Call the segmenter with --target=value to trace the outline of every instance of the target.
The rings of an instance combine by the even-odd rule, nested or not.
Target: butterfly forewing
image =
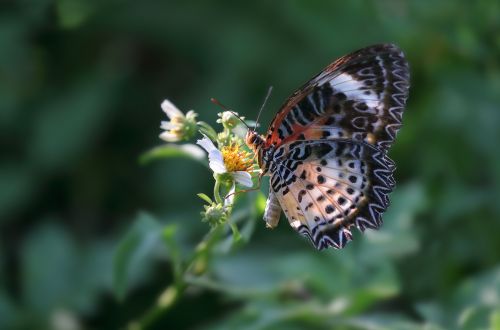
[[[277,114],[271,124],[262,147],[264,173],[270,175],[270,194],[265,220],[273,226],[277,224],[279,208],[276,204],[277,200],[293,228],[310,239],[314,246],[319,249],[330,247],[341,248],[352,238],[350,229],[352,225],[363,231],[367,228],[377,229],[382,223],[381,215],[389,205],[389,194],[395,185],[393,177],[394,164],[386,154],[401,124],[402,114],[408,94],[409,82],[408,66],[403,54],[395,45],[383,44],[365,48],[336,60],[292,95]]]
[[[409,80],[408,66],[403,54],[395,45],[385,44],[368,47],[341,58],[331,64],[292,95],[282,107],[271,124],[266,139],[267,146],[280,144],[300,139],[326,139],[347,138],[376,145],[382,149],[388,149],[401,125],[401,117],[408,94]]]

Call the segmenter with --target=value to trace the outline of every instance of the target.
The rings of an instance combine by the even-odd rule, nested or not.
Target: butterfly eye
[[[255,151],[259,150],[261,149],[264,142],[261,136],[259,136],[256,132],[252,130],[248,130],[245,138],[245,142],[249,148],[250,148]]]
[[[249,148],[254,149],[255,133],[253,131],[249,130],[248,130],[245,137],[245,142]]]

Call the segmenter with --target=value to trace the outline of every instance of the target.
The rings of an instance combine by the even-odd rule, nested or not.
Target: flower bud
[[[217,120],[217,122],[222,124],[225,128],[231,130],[242,124],[241,120],[234,114],[233,113],[229,111],[224,111],[226,112],[220,113],[217,115],[221,118]],[[244,116],[240,118],[244,119]]]
[[[205,210],[205,211],[201,212],[202,220],[203,222],[207,222],[211,227],[214,227],[223,223],[227,220],[227,214],[225,209],[223,205],[212,203],[214,204],[204,206]]]
[[[197,123],[196,119],[197,115],[193,110],[188,111],[186,116],[169,101],[165,100],[162,104],[161,107],[171,121],[162,121],[161,128],[165,131],[160,134],[160,138],[168,142],[172,142],[185,141],[189,140],[195,136],[197,131]]]

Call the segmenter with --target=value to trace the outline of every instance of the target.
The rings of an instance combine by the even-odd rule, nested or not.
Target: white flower
[[[248,155],[250,154],[240,149],[238,145],[234,144],[229,146],[222,147],[221,150],[217,149],[212,141],[208,137],[204,136],[204,138],[197,141],[197,144],[204,148],[207,151],[209,160],[209,165],[214,173],[219,174],[229,173],[237,183],[250,188],[253,184],[251,176],[249,172],[251,170],[252,162]]]
[[[164,100],[161,105],[162,110],[165,112],[170,121],[162,121],[160,128],[166,130],[159,135],[161,139],[167,142],[176,142],[184,140],[188,140],[193,137],[196,133],[196,120],[197,114],[192,110],[188,111],[186,115],[185,115],[174,105],[168,100]]]
[[[234,112],[230,111],[225,111],[218,114],[219,118],[216,123],[221,123],[225,128],[231,130],[232,133],[241,138],[244,138],[247,132],[248,128],[247,123],[245,123],[245,117],[241,116],[237,116],[238,114]]]
[[[225,111],[223,112],[218,114],[219,119],[217,119],[217,123],[221,123],[224,127],[228,129],[232,129],[236,127],[237,126],[242,124],[242,120],[246,119],[245,118],[241,116],[239,117],[238,118],[237,113],[230,111]]]

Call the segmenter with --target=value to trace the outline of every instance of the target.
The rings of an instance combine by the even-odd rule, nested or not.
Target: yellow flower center
[[[181,116],[175,116],[170,120],[172,124],[178,125],[182,125],[184,123],[185,119]]]
[[[249,172],[252,168],[253,163],[251,157],[250,153],[241,149],[239,145],[235,144],[230,144],[232,145],[222,147],[221,152],[223,156],[224,163],[228,172],[245,171]]]

